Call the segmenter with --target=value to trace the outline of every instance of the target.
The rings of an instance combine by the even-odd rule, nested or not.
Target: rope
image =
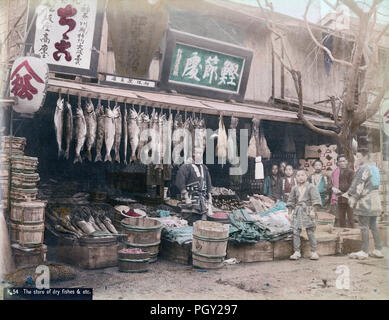
[[[193,256],[194,255],[203,257],[208,258],[224,258],[225,256],[225,254],[221,255],[210,255],[202,253],[196,252],[197,251],[192,251]]]
[[[221,242],[228,241],[229,237],[221,238],[210,238],[194,234],[193,233],[193,238],[204,241],[215,242]]]

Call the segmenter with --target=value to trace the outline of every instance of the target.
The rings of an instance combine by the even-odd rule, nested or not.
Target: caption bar
[[[93,300],[93,288],[58,288],[42,289],[32,288],[14,287],[12,288],[4,288],[4,300]]]

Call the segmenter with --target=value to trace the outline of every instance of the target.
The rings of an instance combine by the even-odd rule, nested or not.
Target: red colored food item
[[[223,212],[215,212],[212,217],[212,218],[219,219],[228,219],[229,217],[229,215],[227,213]]]
[[[141,215],[137,213],[132,209],[130,209],[130,210],[126,212],[127,211],[122,211],[123,214],[127,216],[134,217],[140,217]]]

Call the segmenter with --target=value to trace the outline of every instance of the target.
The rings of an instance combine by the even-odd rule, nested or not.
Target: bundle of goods
[[[272,208],[275,204],[275,202],[271,199],[263,195],[254,194],[253,196],[249,197],[249,201],[244,201],[243,203],[246,210],[250,212],[250,211],[254,213],[262,213]]]
[[[212,203],[215,208],[226,211],[230,211],[241,208],[243,207],[243,203],[239,200],[239,198],[235,196],[224,195],[220,195],[218,196],[213,196]]]
[[[5,136],[2,137],[1,146],[2,150],[0,154],[0,183],[1,193],[2,207],[8,210],[8,200],[10,177],[11,161],[10,161],[12,157],[23,156],[24,150],[26,143],[26,139],[21,137],[13,137]]]
[[[212,196],[225,195],[235,195],[235,192],[233,190],[222,187],[213,187],[211,191]]]
[[[26,144],[26,139],[23,137],[17,137],[3,136],[2,138],[2,142],[1,146],[4,153],[15,155],[23,155]]]
[[[118,231],[112,223],[110,218],[106,216],[106,211],[97,205],[89,206],[68,206],[66,207],[58,205],[49,205],[47,211],[46,218],[48,228],[55,234],[62,238],[79,239],[85,237],[101,237],[118,235]]]

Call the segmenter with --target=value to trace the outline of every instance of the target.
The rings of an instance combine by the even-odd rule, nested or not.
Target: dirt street
[[[257,263],[250,263],[225,266],[223,269],[206,271],[195,269],[191,266],[180,265],[164,260],[160,260],[150,265],[149,272],[136,274],[120,273],[116,267],[98,270],[79,270],[77,278],[71,281],[58,283],[52,287],[75,287],[81,286],[94,288],[94,299],[126,299],[132,300],[141,299],[177,300],[186,299],[313,299],[389,299],[389,248],[384,248],[386,259],[378,259],[370,258],[364,261],[351,260],[346,256],[331,256],[323,257],[318,261],[312,261],[308,259],[302,259],[296,262],[287,260]],[[336,273],[337,268],[342,265],[347,266],[349,271],[349,289],[337,289],[336,280],[339,276],[346,275],[343,267],[338,268],[343,274]]]

